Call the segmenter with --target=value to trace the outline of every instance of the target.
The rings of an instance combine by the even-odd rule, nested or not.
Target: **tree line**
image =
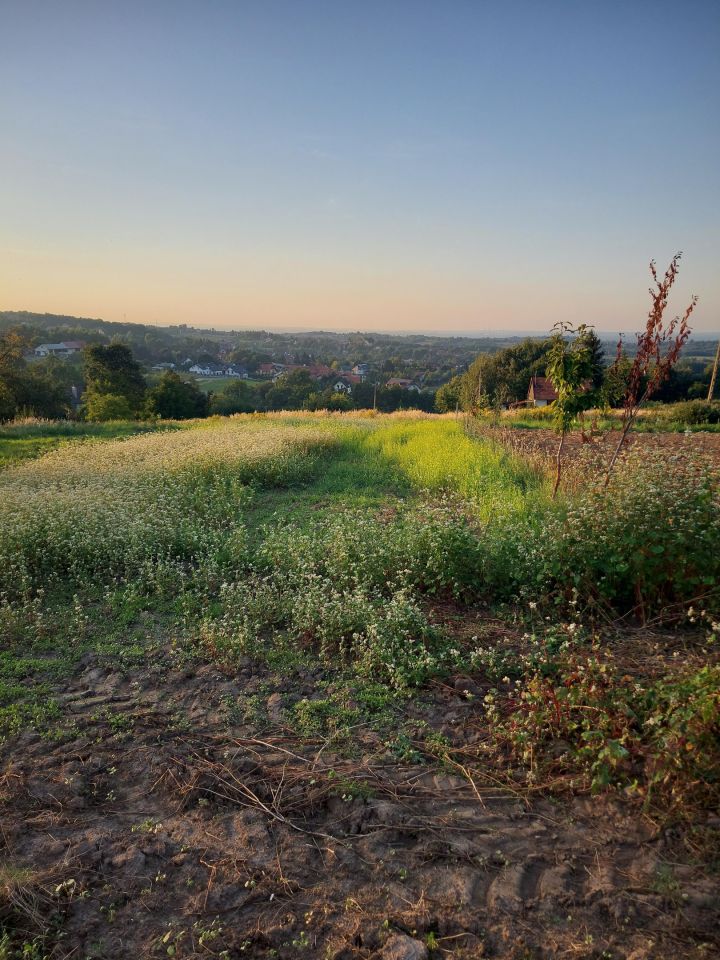
[[[208,394],[200,390],[194,379],[168,370],[150,385],[137,358],[125,343],[92,344],[85,348],[79,361],[53,358],[26,360],[29,342],[18,333],[11,330],[0,338],[0,422],[25,413],[49,419],[83,416],[90,420],[155,418],[182,419],[281,409],[328,410],[376,409],[385,412],[411,408],[442,412],[498,409],[525,401],[532,376],[547,376],[554,339],[529,339],[493,353],[480,353],[465,372],[454,377],[436,391],[415,392],[368,382],[354,384],[351,394],[335,391],[331,383],[314,381],[307,370],[297,370],[255,385],[238,379],[219,391]],[[623,353],[608,365],[601,341],[590,327],[583,336],[588,356],[588,376],[597,402],[610,407],[621,405],[634,361]],[[706,396],[712,365],[686,361],[675,366],[658,386],[653,399],[668,402]]]

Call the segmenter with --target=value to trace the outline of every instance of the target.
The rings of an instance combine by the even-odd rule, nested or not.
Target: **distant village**
[[[546,406],[556,399],[554,388],[545,375],[545,338],[480,338],[358,333],[278,333],[262,330],[224,331],[180,326],[164,327],[18,312],[0,312],[0,338],[13,335],[21,345],[23,361],[34,383],[32,405],[40,410],[43,396],[50,397],[42,414],[81,415],[84,401],[84,349],[116,343],[128,348],[149,392],[174,375],[205,397],[195,407],[219,414],[286,409],[355,409],[374,407],[382,412],[410,408],[450,412],[478,401],[495,407]],[[686,345],[682,359],[656,398],[663,402],[706,397],[717,342],[693,340]],[[597,369],[595,384],[602,381],[602,369],[615,355],[615,345],[596,339]]]
[[[269,362],[260,363],[253,371],[241,364],[217,362],[208,360],[194,361],[189,358],[182,362],[163,361],[151,365],[149,369],[155,373],[162,373],[166,371],[185,372],[197,377],[236,378],[242,380],[251,379],[276,382],[282,377],[300,371],[306,371],[311,380],[325,383],[336,392],[351,394],[354,386],[365,382],[372,376],[371,364],[363,362],[350,366],[341,364],[334,368],[324,364],[308,364]],[[31,358],[42,359],[50,357],[65,359],[80,355],[87,343],[83,340],[69,340],[52,343],[40,343],[33,350]],[[397,388],[419,393],[423,387],[413,379],[400,377],[390,377],[383,385],[388,389]]]

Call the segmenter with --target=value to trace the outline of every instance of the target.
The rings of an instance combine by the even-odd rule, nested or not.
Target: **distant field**
[[[228,385],[238,382],[243,382],[251,385],[259,383],[261,381],[250,379],[242,380],[236,377],[196,377],[195,379],[199,388],[205,392],[211,392],[215,393],[224,390]]]
[[[720,433],[720,423],[687,423],[687,411],[693,404],[685,402],[671,404],[655,404],[640,409],[637,420],[633,428],[635,432],[679,433],[690,432]],[[505,427],[524,429],[534,429],[551,428],[553,419],[553,407],[549,406],[542,408],[521,408],[502,412],[499,422]],[[620,430],[621,426],[622,410],[613,409],[609,411],[593,410],[587,411],[584,417],[584,423],[587,430],[592,423],[593,429],[604,431]],[[497,417],[489,412],[478,419],[487,423],[496,421]]]

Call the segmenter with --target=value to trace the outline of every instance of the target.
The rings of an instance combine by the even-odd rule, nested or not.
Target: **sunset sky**
[[[662,268],[677,250],[684,250],[676,309],[697,292],[696,331],[720,331],[720,1],[674,3],[616,0],[494,0],[256,0],[113,0],[0,0],[0,307],[135,321],[223,327],[287,327],[469,333],[544,330],[559,319],[592,322],[602,331],[638,329],[647,310],[648,260],[654,256]]]

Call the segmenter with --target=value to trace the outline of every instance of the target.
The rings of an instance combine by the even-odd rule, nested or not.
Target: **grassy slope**
[[[241,515],[251,541],[258,545],[267,530],[294,524],[308,529],[321,518],[342,516],[344,510],[364,509],[371,516],[382,510],[416,502],[429,491],[446,488],[477,495],[480,476],[485,476],[485,493],[514,495],[519,504],[527,488],[537,492],[540,481],[497,449],[485,449],[463,436],[458,424],[448,420],[407,420],[395,418],[324,418],[283,416],[202,421],[189,428],[183,446],[193,437],[210,438],[229,423],[262,443],[278,430],[291,434],[326,436],[331,446],[319,450],[309,474],[287,482],[280,466],[277,480],[260,478]],[[29,483],[26,498],[37,497],[35,476],[66,476],[75,513],[74,529],[96,529],[106,512],[110,523],[129,531],[131,522],[139,518],[141,525],[153,524],[152,505],[135,498],[126,514],[125,496],[143,497],[125,481],[113,482],[113,470],[126,468],[131,449],[110,444],[93,458],[112,465],[111,473],[96,475],[94,467],[67,447],[60,462],[40,460],[23,481],[17,479],[14,470],[7,473],[8,492],[17,496],[17,483]],[[53,701],[45,699],[49,683],[69,674],[88,646],[82,642],[59,649],[53,636],[45,636],[43,624],[30,644],[35,648],[31,655],[6,650],[0,658],[0,698],[6,729],[15,729],[43,715],[48,722],[54,715]],[[79,616],[76,605],[68,604],[62,578],[53,588],[38,571],[39,582],[56,598],[50,601],[57,631],[91,635],[93,649],[117,653],[122,646],[122,635],[141,602],[122,587],[110,587],[108,604],[101,614],[97,587],[79,591],[91,619],[101,617],[91,629],[73,625]],[[16,427],[12,443],[36,440],[55,445],[80,435],[106,439],[129,437],[139,425],[132,424],[80,425],[69,431],[65,425]],[[6,630],[19,636],[40,611],[36,602],[16,616],[11,608],[5,608]],[[93,490],[87,504],[77,498],[74,485],[82,475]],[[133,455],[151,458],[153,448],[168,450],[167,441],[160,436]],[[39,528],[44,544],[39,555],[47,560],[55,526]],[[155,614],[172,619],[178,612],[172,600],[158,602]],[[163,500],[165,484],[158,488],[158,515],[175,508]],[[164,525],[154,534],[149,526],[149,537],[167,536]],[[105,541],[108,535],[87,534],[95,541]],[[60,527],[57,536],[77,538]],[[134,460],[137,475],[142,473],[141,460]],[[96,514],[91,497],[100,497]],[[212,502],[222,495],[216,491],[209,495]],[[113,582],[100,571],[98,579]],[[61,543],[58,556],[66,556]],[[47,522],[56,523],[50,511]],[[227,453],[236,455],[231,443]],[[79,559],[87,562],[85,549]],[[133,641],[127,649],[137,651]],[[122,534],[116,549],[122,549]]]
[[[122,421],[106,423],[81,423],[57,421],[53,422],[41,422],[9,424],[0,427],[0,469],[16,464],[23,461],[36,458],[70,441],[87,439],[110,440],[127,437],[157,429],[157,424]],[[164,423],[163,428],[168,429],[171,425]]]

